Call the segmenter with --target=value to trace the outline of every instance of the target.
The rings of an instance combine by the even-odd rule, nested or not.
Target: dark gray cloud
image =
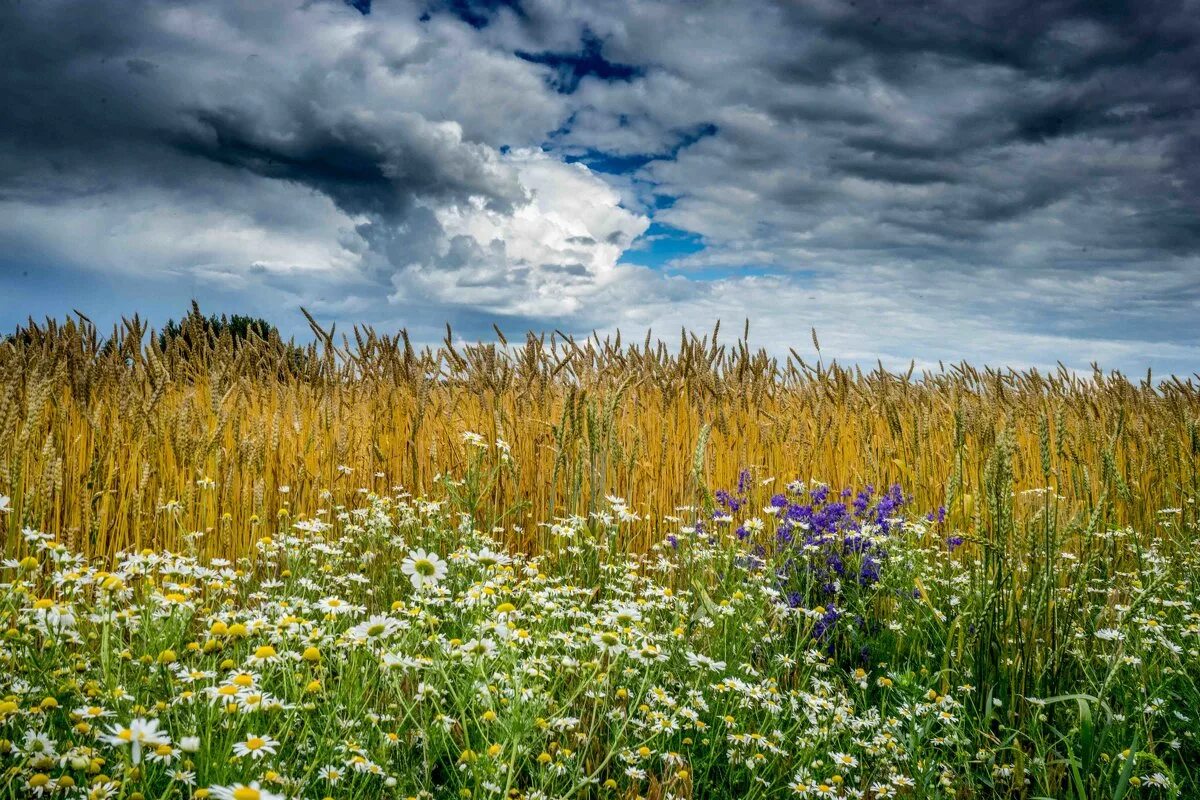
[[[309,305],[345,320],[505,319],[570,328],[689,324],[750,315],[776,346],[812,323],[847,357],[984,358],[1007,362],[1084,364],[1099,356],[1117,365],[1190,371],[1200,352],[1200,5],[1196,2],[775,2],[597,3],[575,0],[360,2],[46,2],[0,4],[0,277],[26,305],[39,290],[17,288],[30,269],[171,280],[201,297]],[[651,220],[699,245],[675,250],[662,232],[637,240]],[[0,312],[9,322],[27,313],[10,299]],[[619,261],[636,247],[640,268]]]

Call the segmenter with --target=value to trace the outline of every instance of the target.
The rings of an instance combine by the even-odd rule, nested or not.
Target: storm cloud
[[[828,354],[851,360],[926,363],[964,358],[1007,364],[1088,364],[1191,373],[1200,357],[1200,5],[1194,2],[754,2],[604,3],[533,0],[518,2],[60,2],[0,4],[0,323],[79,308],[101,320],[137,310],[165,320],[193,295],[213,310],[250,311],[301,329],[295,306],[305,305],[325,318],[433,331],[449,320],[469,335],[483,335],[492,320],[533,328],[669,330],[749,317],[758,342],[782,351],[816,325]]]

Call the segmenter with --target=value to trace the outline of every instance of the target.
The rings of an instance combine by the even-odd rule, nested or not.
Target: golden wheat
[[[663,517],[698,499],[702,487],[732,486],[743,467],[758,477],[817,478],[837,487],[899,481],[923,509],[946,505],[953,525],[987,526],[989,510],[978,498],[997,441],[1011,445],[1015,490],[1052,489],[1068,514],[1153,532],[1159,509],[1178,506],[1194,522],[1200,433],[1200,388],[1192,380],[1132,381],[1119,374],[994,370],[954,364],[935,372],[895,373],[807,362],[795,351],[782,360],[750,347],[747,335],[727,344],[717,330],[701,337],[684,331],[673,348],[661,341],[531,334],[517,346],[497,330],[499,343],[456,347],[450,336],[437,348],[415,349],[404,332],[389,337],[364,326],[341,338],[312,322],[316,343],[300,349],[279,340],[210,335],[194,314],[166,345],[136,316],[102,338],[87,320],[29,324],[0,346],[0,493],[12,496],[5,549],[12,550],[23,524],[50,531],[92,553],[175,545],[184,531],[208,530],[208,547],[223,553],[241,553],[256,536],[255,526],[295,508],[353,502],[359,487],[429,492],[436,474],[462,469],[464,430],[509,442],[515,468],[502,474],[484,503],[492,510],[522,505],[525,545],[532,544],[534,521],[587,511],[608,493],[628,498],[646,519],[634,548],[658,539]]]

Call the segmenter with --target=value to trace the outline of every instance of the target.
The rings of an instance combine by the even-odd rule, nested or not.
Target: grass
[[[236,798],[521,797],[1186,798],[1200,795],[1200,621],[1197,540],[1197,391],[1192,382],[951,369],[923,376],[860,372],[751,353],[745,335],[731,347],[686,336],[678,349],[557,338],[516,348],[450,346],[423,353],[365,330],[335,345],[332,334],[303,351],[275,339],[209,337],[193,318],[193,335],[160,341],[135,320],[103,341],[84,322],[27,327],[0,350],[0,522],[7,530],[0,586],[0,797]]]
[[[1149,542],[1128,531],[1060,531],[1046,496],[1043,512],[1006,538],[1025,547],[1021,556],[948,533],[897,491],[839,495],[820,485],[775,486],[745,479],[710,511],[691,513],[644,556],[625,551],[640,521],[626,503],[610,497],[603,512],[544,525],[534,554],[504,550],[511,528],[481,533],[469,520],[470,474],[457,477],[459,501],[365,494],[262,534],[249,554],[231,562],[196,557],[200,536],[188,537],[189,554],[147,550],[92,562],[34,530],[8,562],[0,612],[7,621],[0,709],[1,796],[310,798],[441,797],[1190,797],[1196,790],[1200,616],[1195,607],[1200,557],[1173,514]]]

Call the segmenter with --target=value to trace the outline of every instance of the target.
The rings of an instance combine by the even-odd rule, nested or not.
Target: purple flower
[[[837,622],[841,615],[835,607],[831,605],[827,607],[825,614],[815,623],[813,634],[815,639],[820,640],[827,635]]]

